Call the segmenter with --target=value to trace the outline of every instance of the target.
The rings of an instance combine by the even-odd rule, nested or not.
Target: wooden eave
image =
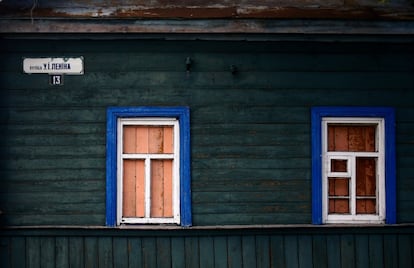
[[[379,35],[414,35],[414,8],[406,8],[352,7],[309,7],[305,8],[295,7],[274,7],[270,8],[256,7],[196,7],[136,8],[37,8],[15,9],[5,8],[0,5],[0,34],[74,33],[79,34],[108,33],[151,34],[353,34],[364,35],[368,34]]]

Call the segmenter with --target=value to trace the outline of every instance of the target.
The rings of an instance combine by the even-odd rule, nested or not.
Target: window
[[[395,205],[396,201],[395,187],[395,152],[394,113],[391,108],[363,108],[317,107],[312,110],[312,192],[313,198],[312,211],[313,223],[317,224],[326,223],[395,223],[396,219]]]
[[[152,107],[116,108],[108,108],[107,114],[108,118],[107,127],[107,204],[106,223],[110,226],[125,224],[179,224],[183,226],[191,226],[191,220],[190,164],[189,110],[185,107],[164,108]]]

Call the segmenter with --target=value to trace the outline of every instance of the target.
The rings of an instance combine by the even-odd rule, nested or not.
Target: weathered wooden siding
[[[0,6],[0,16],[4,17],[48,18],[52,17],[79,18],[101,17],[108,18],[235,18],[337,18],[407,20],[413,20],[413,3],[409,0],[389,0],[385,1],[371,0],[348,0],[344,1],[334,0],[280,0],[276,1],[268,0],[242,0],[236,1],[214,0],[203,1],[197,0],[184,0],[179,2],[170,0],[155,0],[151,1],[137,0],[100,1],[86,0],[58,1],[44,0],[37,1],[27,0],[15,1],[11,0],[3,0]]]
[[[400,267],[414,267],[414,234],[412,226],[378,230],[351,228],[343,228],[326,230],[294,228],[255,230],[222,230],[172,231],[149,231],[125,230],[118,232],[107,230],[38,230],[12,231],[6,236],[0,237],[0,264],[2,268],[17,267],[135,267],[174,267],[181,268],[226,267],[245,268],[264,267],[304,267],[359,267],[363,268]]]
[[[2,39],[1,43],[0,66],[0,136],[1,156],[0,185],[1,223],[7,225],[105,225],[105,114],[107,106],[189,106],[191,113],[193,217],[194,225],[263,224],[306,224],[311,222],[310,108],[314,106],[341,105],[352,106],[395,106],[397,120],[397,147],[398,223],[414,222],[414,104],[414,52],[412,43],[370,43],[290,42],[119,40],[17,40]],[[58,87],[48,86],[48,75],[28,75],[22,73],[22,57],[38,57],[42,56],[83,56],[85,60],[85,74],[81,76],[65,76],[64,86]],[[190,56],[193,61],[190,71],[186,72],[185,60]],[[237,66],[237,74],[232,74],[231,65]]]

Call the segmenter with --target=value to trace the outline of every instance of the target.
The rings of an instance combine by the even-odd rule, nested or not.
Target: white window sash
[[[385,153],[384,120],[381,118],[322,118],[322,155],[323,159],[322,164],[322,189],[323,197],[322,199],[323,221],[325,223],[383,223],[385,219]],[[353,124],[357,125],[372,124],[377,126],[376,137],[376,152],[343,152],[337,151],[333,152],[327,150],[328,137],[327,126],[332,123],[345,124]],[[356,158],[368,157],[377,159],[376,182],[376,198],[377,214],[356,214],[356,169]],[[339,177],[350,178],[350,191],[349,195],[351,200],[350,205],[350,214],[328,214],[329,201],[328,194],[328,177]],[[331,159],[347,160],[347,172],[331,172]],[[368,196],[363,199],[370,199]]]
[[[180,172],[179,168],[180,142],[180,132],[178,119],[173,118],[118,118],[117,133],[118,138],[117,143],[117,220],[117,224],[167,224],[171,223],[178,224],[180,223],[180,183],[179,176]],[[123,148],[123,125],[152,126],[173,126],[173,139],[174,146],[172,154],[126,154],[122,153]],[[145,161],[145,217],[122,217],[123,205],[123,199],[122,195],[123,183],[123,159],[133,160],[134,159]],[[151,200],[151,160],[167,160],[171,159],[173,163],[172,195],[173,201],[173,217],[159,217],[155,218],[150,216]]]

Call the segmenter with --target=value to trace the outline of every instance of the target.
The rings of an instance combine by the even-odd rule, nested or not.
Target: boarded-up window
[[[395,136],[396,119],[394,109],[389,107],[312,107],[311,112],[312,154],[312,223],[317,224],[333,223],[358,224],[396,224],[396,171]]]
[[[382,145],[383,139],[381,134],[382,124],[381,119],[354,119],[350,118],[344,119],[327,118],[324,125],[325,149],[324,157],[325,191],[326,202],[325,207],[325,214],[328,221],[336,222],[351,221],[359,218],[368,220],[377,218],[381,214],[382,192],[381,188],[384,184],[384,175],[383,168],[378,164],[382,161],[383,153]]]
[[[179,184],[177,179],[178,167],[178,124],[176,120],[172,119],[139,119],[124,119],[120,121],[119,136],[123,138],[118,145],[122,152],[119,159],[122,163],[120,185],[122,190],[120,204],[122,204],[120,211],[122,214],[121,223],[173,223],[177,221],[179,212]]]

